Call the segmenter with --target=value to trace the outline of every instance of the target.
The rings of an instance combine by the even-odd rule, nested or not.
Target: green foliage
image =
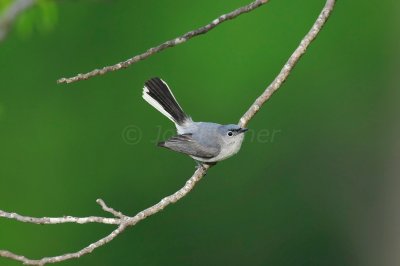
[[[10,0],[0,0],[0,15],[6,7],[8,7],[9,4],[13,2]]]
[[[15,23],[15,27],[17,32],[20,37],[25,38],[29,37],[36,31],[40,33],[46,33],[54,29],[58,19],[58,11],[56,2],[53,0],[38,0],[37,4],[36,4],[31,8],[23,12],[17,19]],[[0,11],[4,11],[14,1],[8,0],[0,0]]]
[[[37,26],[40,31],[44,32],[49,31],[53,29],[58,19],[58,12],[56,3],[52,0],[40,0],[38,4],[38,11],[40,14],[40,18],[37,23]]]

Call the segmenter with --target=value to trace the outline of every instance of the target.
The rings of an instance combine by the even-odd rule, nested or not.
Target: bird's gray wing
[[[207,158],[212,158],[218,155],[220,151],[220,147],[215,147],[202,144],[195,140],[192,136],[192,134],[181,134],[183,135],[178,135],[158,144],[159,146],[168,148],[169,149],[186,154],[197,157],[204,158],[209,159]]]

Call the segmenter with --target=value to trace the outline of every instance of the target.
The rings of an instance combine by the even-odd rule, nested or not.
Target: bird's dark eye
[[[233,136],[233,132],[232,131],[228,131],[227,135],[229,136]]]

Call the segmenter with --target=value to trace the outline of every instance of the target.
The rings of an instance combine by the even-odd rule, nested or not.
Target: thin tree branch
[[[107,236],[95,242],[76,252],[52,257],[46,257],[38,260],[30,259],[6,250],[0,250],[0,257],[3,257],[19,261],[26,265],[42,265],[59,262],[75,258],[78,258],[86,254],[90,253],[95,249],[104,245],[111,241],[125,230],[128,226],[133,226],[142,220],[162,210],[170,204],[176,202],[188,194],[194,187],[199,180],[203,177],[210,166],[206,165],[202,167],[198,168],[189,180],[185,184],[183,187],[173,194],[164,198],[156,204],[138,213],[132,217],[126,216],[121,213],[117,212],[116,216],[122,215],[122,218],[114,219],[119,226]],[[38,218],[24,217],[21,219],[10,217],[7,212],[3,217],[14,219],[25,222],[28,219],[46,219],[44,218]],[[101,200],[96,200],[99,204],[105,207],[107,212],[111,209]],[[65,218],[58,218],[61,220],[57,220],[53,224],[63,220]],[[83,220],[88,218],[77,218]],[[116,212],[114,209],[112,212]],[[108,217],[103,219],[109,219]]]
[[[105,212],[109,212],[110,213],[116,217],[118,217],[122,219],[128,218],[129,217],[125,215],[118,211],[117,211],[110,207],[106,205],[106,203],[101,199],[97,199],[96,201],[102,208]]]
[[[0,250],[0,256],[18,261],[19,261],[26,265],[37,265],[42,266],[51,263],[55,263],[80,257],[86,254],[90,253],[95,249],[110,242],[112,240],[126,229],[127,225],[126,223],[121,223],[115,230],[105,237],[76,252],[74,253],[69,253],[58,256],[50,257],[45,257],[41,259],[36,260],[27,258],[24,256],[15,254],[9,251],[5,250]]]
[[[205,165],[195,171],[195,172],[182,188],[173,194],[164,198],[156,204],[138,213],[132,217],[127,216],[109,207],[101,200],[97,201],[104,211],[114,214],[115,218],[89,217],[80,218],[74,217],[48,218],[36,218],[18,215],[18,214],[0,211],[0,217],[3,217],[23,222],[28,222],[42,224],[53,224],[69,222],[79,222],[83,223],[90,222],[95,222],[113,224],[118,224],[117,228],[105,237],[76,252],[52,257],[47,257],[37,260],[33,260],[6,250],[0,250],[0,256],[19,261],[27,265],[43,265],[67,260],[79,257],[92,252],[93,250],[102,246],[111,241],[120,234],[128,227],[133,226],[142,220],[161,211],[170,204],[176,202],[188,194],[206,173],[210,166]],[[293,68],[320,31],[334,8],[335,0],[327,0],[325,5],[319,16],[309,32],[308,32],[275,79],[256,100],[240,120],[239,124],[245,126],[254,116],[275,91],[280,87],[287,78]],[[103,219],[112,219],[110,220],[101,220]]]
[[[327,0],[325,5],[319,16],[313,25],[311,29],[305,36],[300,43],[288,60],[280,72],[274,80],[266,89],[255,101],[250,107],[246,113],[242,116],[239,122],[239,125],[244,127],[254,116],[258,112],[262,106],[271,96],[282,84],[287,78],[291,71],[295,66],[310,44],[316,37],[326,22],[333,9],[335,4],[335,0]]]
[[[80,217],[67,216],[61,217],[44,217],[40,218],[24,216],[16,213],[11,213],[0,210],[0,218],[6,218],[16,220],[21,222],[37,224],[50,224],[73,223],[83,224],[88,223],[92,223],[115,224],[119,224],[119,220],[115,218],[111,218],[97,217],[93,216],[80,218]]]
[[[102,75],[112,71],[114,71],[126,68],[135,63],[143,60],[155,54],[168,48],[174,47],[187,41],[194,37],[204,34],[208,32],[220,24],[228,20],[234,19],[240,15],[251,11],[255,9],[268,2],[270,0],[257,0],[247,5],[242,7],[241,7],[229,13],[222,15],[215,19],[210,23],[204,26],[194,30],[188,32],[181,36],[175,38],[171,40],[165,42],[155,47],[150,48],[146,52],[142,53],[124,61],[111,66],[107,66],[100,69],[96,69],[84,74],[79,74],[73,77],[67,78],[60,78],[56,83],[70,83],[82,80],[85,80],[98,75]]]
[[[19,15],[31,7],[35,4],[37,0],[16,0],[1,14],[0,19],[0,42],[4,40],[11,28],[13,23]]]

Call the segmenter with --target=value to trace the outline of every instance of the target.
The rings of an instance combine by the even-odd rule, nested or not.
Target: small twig
[[[244,13],[250,12],[255,9],[268,2],[270,0],[257,0],[247,5],[242,7],[241,7],[229,13],[220,16],[208,24],[195,30],[188,32],[185,34],[163,43],[155,47],[150,48],[146,52],[142,53],[124,61],[111,66],[107,66],[100,69],[96,69],[84,74],[79,74],[73,77],[67,78],[60,78],[56,83],[70,83],[82,80],[85,80],[98,75],[102,75],[112,71],[114,71],[129,67],[131,65],[139,61],[141,61],[155,54],[168,48],[176,46],[185,42],[189,40],[194,37],[204,34],[211,30],[220,24],[228,20],[233,19]]]
[[[132,217],[127,216],[109,207],[101,200],[97,201],[103,209],[103,210],[112,214],[118,218],[88,217],[81,218],[73,217],[50,218],[46,217],[42,218],[37,218],[22,216],[17,214],[0,211],[0,217],[3,217],[23,222],[28,222],[42,224],[53,224],[71,222],[83,223],[94,222],[113,224],[118,224],[117,228],[105,237],[76,252],[52,257],[47,257],[37,260],[33,260],[6,250],[0,250],[0,256],[16,260],[28,265],[43,265],[63,261],[82,256],[91,252],[95,249],[102,246],[111,241],[125,230],[127,227],[136,225],[140,221],[150,216],[159,212],[172,203],[174,203],[188,194],[206,173],[210,166],[206,165],[197,169],[190,179],[186,182],[185,186],[173,194],[164,198],[156,204],[140,212]],[[275,91],[280,87],[287,78],[293,68],[324,25],[334,7],[335,0],[327,0],[326,4],[311,30],[306,35],[282,69],[276,78],[256,100],[240,120],[239,124],[245,126],[254,116]]]
[[[0,16],[0,42],[4,40],[10,30],[13,23],[19,15],[35,4],[37,0],[15,0]]]
[[[125,215],[118,211],[117,211],[110,207],[106,205],[106,203],[101,199],[97,199],[96,201],[102,208],[105,212],[109,212],[110,213],[116,217],[118,217],[122,219],[128,218],[129,217]]]

